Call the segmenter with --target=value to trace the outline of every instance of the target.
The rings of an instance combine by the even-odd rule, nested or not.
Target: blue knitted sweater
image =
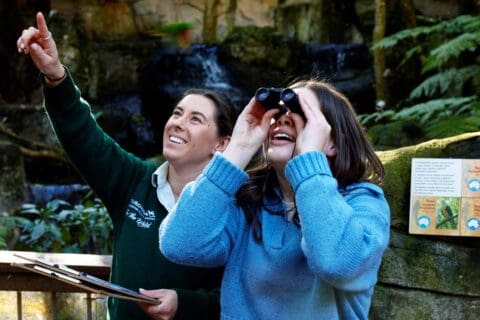
[[[388,243],[390,211],[381,189],[370,183],[356,183],[340,189],[332,175],[326,156],[320,152],[309,152],[294,157],[288,162],[285,170],[286,176],[293,188],[301,226],[288,221],[283,203],[279,197],[264,200],[265,209],[261,214],[262,242],[255,241],[250,227],[246,222],[243,211],[236,203],[235,194],[248,177],[246,173],[217,153],[199,177],[185,188],[175,209],[162,223],[160,230],[160,247],[165,256],[175,262],[195,266],[226,266],[221,289],[222,319],[367,319],[372,295],[382,257]]]

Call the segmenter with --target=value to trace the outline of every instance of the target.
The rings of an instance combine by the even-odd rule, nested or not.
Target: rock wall
[[[25,195],[25,174],[22,156],[19,147],[16,145],[7,141],[0,141],[0,215],[7,215],[11,213],[14,208],[18,208],[23,202]]]
[[[48,14],[48,20],[59,46],[63,62],[73,70],[80,86],[92,99],[111,94],[120,84],[123,89],[136,83],[135,71],[158,43],[156,39],[164,43],[170,41],[177,44],[222,42],[235,28],[249,26],[269,28],[280,35],[301,43],[316,44],[338,43],[370,45],[374,23],[374,0],[331,1],[321,0],[262,0],[98,0],[45,0],[19,1],[9,0],[0,4],[0,27],[11,32],[0,34],[0,72],[8,81],[0,81],[0,99],[9,103],[40,102],[39,80],[35,75],[35,69],[29,61],[15,51],[15,41],[23,28],[35,23],[34,15],[39,9]],[[414,4],[418,14],[427,19],[480,12],[480,3],[476,0],[414,0]],[[401,8],[402,1],[387,1],[388,32],[394,32],[405,27],[405,18]],[[180,35],[173,31],[168,34],[159,30],[163,25],[186,21],[192,24],[192,30]],[[121,75],[118,68],[128,68]],[[104,88],[97,88],[99,84],[104,84]]]
[[[193,22],[192,41],[199,42],[222,40],[234,26],[243,26],[254,25],[260,27],[270,26],[280,30],[283,34],[291,36],[303,42],[341,42],[350,43],[362,41],[370,38],[374,23],[374,0],[340,1],[312,0],[265,0],[261,1],[251,0],[120,0],[113,1],[93,0],[88,1],[58,0],[50,0],[51,10],[78,15],[90,39],[119,39],[147,33],[162,24],[183,21]],[[471,13],[472,9],[478,10],[478,4],[473,0],[466,1],[450,0],[414,0],[413,4],[418,13],[427,17],[453,17],[460,14]],[[401,1],[387,2],[391,20],[398,20]]]
[[[480,237],[456,237],[413,235],[408,233],[410,180],[411,160],[414,157],[461,158],[480,158],[480,132],[475,132],[445,139],[434,140],[416,145],[378,153],[386,168],[386,178],[383,186],[392,211],[390,244],[384,256],[379,275],[379,281],[373,298],[370,319],[477,319],[480,311],[480,278],[477,273],[480,266]]]

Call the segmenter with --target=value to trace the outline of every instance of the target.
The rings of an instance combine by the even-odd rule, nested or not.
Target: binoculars
[[[289,88],[278,88],[272,87],[268,88],[262,87],[256,91],[255,96],[256,101],[260,103],[267,110],[275,108],[280,108],[280,113],[275,117],[278,117],[288,111],[294,112],[304,116],[303,112],[299,103],[297,94],[293,90]],[[283,101],[283,106],[278,102]]]

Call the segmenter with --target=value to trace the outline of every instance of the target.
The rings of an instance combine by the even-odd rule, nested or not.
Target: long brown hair
[[[337,154],[329,159],[330,168],[340,187],[344,187],[350,184],[361,181],[367,181],[377,184],[381,184],[385,174],[383,166],[376,154],[372,145],[368,139],[364,129],[358,121],[354,108],[346,97],[329,84],[318,80],[301,80],[292,84],[289,88],[308,88],[314,93],[319,103],[321,110],[331,127],[331,137],[337,148]],[[275,196],[274,189],[278,187],[278,182],[275,172],[263,157],[259,164],[248,171],[250,178],[239,190],[236,195],[237,201],[244,211],[246,219],[252,229],[255,239],[261,240],[261,224],[259,216],[263,206],[263,200],[265,196]],[[298,225],[298,215],[295,220]]]

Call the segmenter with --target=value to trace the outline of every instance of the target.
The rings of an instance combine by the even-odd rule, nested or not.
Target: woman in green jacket
[[[150,316],[156,319],[214,319],[219,317],[219,288],[222,270],[196,268],[176,265],[168,261],[158,249],[158,229],[161,222],[173,207],[185,184],[195,179],[216,151],[222,151],[228,143],[237,114],[236,110],[226,97],[209,90],[193,90],[186,93],[176,106],[164,129],[163,142],[163,156],[167,161],[158,168],[153,164],[142,160],[124,150],[100,129],[91,114],[90,106],[82,98],[69,72],[60,62],[56,46],[42,14],[37,13],[37,26],[24,30],[17,42],[18,53],[29,54],[42,75],[46,110],[59,141],[78,171],[104,203],[111,217],[114,226],[112,271],[110,278],[111,282],[159,299],[159,305],[140,305],[126,300],[108,299],[108,310],[110,319],[146,319]]]

